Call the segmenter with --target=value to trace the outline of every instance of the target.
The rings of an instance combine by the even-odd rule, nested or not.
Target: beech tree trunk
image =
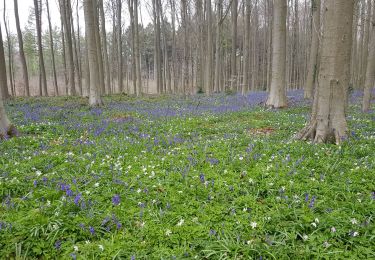
[[[51,51],[52,63],[53,69],[52,67],[53,76],[53,80],[55,91],[55,96],[58,96],[59,94],[57,79],[56,68],[55,62],[54,45],[53,37],[52,32],[52,28],[50,14],[49,4],[49,0],[46,0],[47,13],[48,19],[49,30],[50,46]]]
[[[47,84],[45,67],[43,51],[42,40],[42,27],[41,14],[42,16],[41,4],[40,0],[34,0],[35,15],[36,21],[37,38],[38,52],[40,71],[40,81],[41,85],[39,87],[39,94],[41,95],[48,96]]]
[[[221,36],[222,38],[221,32],[222,34],[222,20],[223,0],[217,0],[217,8],[216,29],[216,41],[215,62],[215,77],[214,88],[214,92],[219,92],[221,88],[220,84],[221,80],[222,62],[221,56],[222,49]]]
[[[207,48],[206,50],[207,54],[206,58],[205,83],[205,93],[206,95],[210,95],[212,91],[213,75],[213,49],[212,28],[212,11],[211,0],[206,0],[207,23]]]
[[[350,62],[352,42],[352,26],[353,18],[354,0],[331,0],[324,3],[324,29],[321,48],[321,58],[319,71],[318,84],[315,96],[314,105],[310,121],[308,125],[297,135],[297,138],[304,139],[309,139],[318,143],[334,141],[337,145],[347,138],[347,134],[348,130],[345,115],[345,110],[346,102],[345,98],[349,83],[350,77]]]
[[[89,65],[90,75],[90,85],[89,102],[90,106],[101,106],[103,103],[100,94],[100,86],[98,57],[97,53],[98,49],[97,44],[97,38],[98,24],[96,20],[97,19],[95,9],[97,7],[96,0],[84,0],[85,29],[87,34],[88,50]]]
[[[118,79],[118,85],[119,91],[120,93],[124,91],[123,86],[123,69],[122,50],[122,2],[121,0],[117,0],[117,26],[117,42],[118,62],[118,69],[117,73]],[[128,4],[129,2],[133,0],[128,0]]]
[[[277,108],[283,108],[287,106],[286,87],[286,29],[287,7],[287,0],[279,0],[274,2],[273,21],[273,30],[272,67],[272,73],[270,91],[266,105],[270,107]]]
[[[238,0],[232,0],[231,12],[232,26],[232,39],[231,45],[232,43],[231,50],[231,89],[233,90],[238,87],[237,86],[237,32],[238,6]]]
[[[242,95],[244,95],[249,91],[250,79],[249,75],[250,71],[250,45],[251,15],[251,0],[246,0],[245,3],[245,29],[244,50],[244,60],[243,58],[244,66],[243,73],[244,79],[243,77]]]
[[[20,25],[18,10],[18,0],[14,0],[14,9],[16,25],[18,41],[18,45],[22,70],[23,81],[24,83],[24,87],[25,93],[24,91],[25,96],[30,96],[30,90],[29,83],[28,70],[24,51],[23,44],[23,38],[21,30]]]
[[[322,0],[312,0],[312,26],[311,24],[312,36],[310,54],[307,77],[304,92],[304,98],[308,99],[312,99],[313,95],[314,84],[316,81],[318,69],[317,62],[319,46],[320,24],[321,1]]]
[[[134,13],[135,33],[135,59],[135,63],[137,86],[137,96],[141,95],[142,93],[142,80],[140,56],[140,48],[138,19],[138,0],[134,0],[134,4],[133,8]]]
[[[367,64],[365,82],[364,89],[364,93],[362,105],[362,111],[365,112],[369,111],[370,107],[371,96],[372,90],[375,84],[375,11],[374,9],[370,28],[370,39],[368,47],[369,52],[369,56],[367,58]],[[370,0],[374,2],[372,7],[375,7],[375,0]]]
[[[101,25],[101,30],[102,44],[103,50],[105,75],[106,89],[106,93],[110,93],[111,87],[111,80],[110,69],[108,53],[107,40],[106,27],[105,23],[106,21],[104,11],[103,0],[99,0],[99,10]]]
[[[3,39],[2,35],[1,26],[0,27],[0,85],[1,99],[8,99],[9,97],[7,77],[6,67],[4,50],[3,45]],[[1,124],[0,127],[1,129]],[[1,117],[1,113],[0,115]],[[1,131],[0,133],[1,135]]]
[[[13,56],[12,51],[12,43],[10,38],[9,29],[9,24],[7,20],[6,13],[6,1],[4,0],[4,7],[3,16],[4,26],[6,34],[7,43],[8,51],[8,68],[9,78],[11,93],[12,96],[15,96],[15,88],[13,79],[13,75],[12,56]]]

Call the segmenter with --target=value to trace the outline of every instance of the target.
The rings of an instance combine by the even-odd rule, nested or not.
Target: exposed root
[[[17,130],[14,125],[10,125],[8,128],[3,131],[2,132],[0,128],[0,140],[8,139],[13,137],[17,137],[19,134]]]

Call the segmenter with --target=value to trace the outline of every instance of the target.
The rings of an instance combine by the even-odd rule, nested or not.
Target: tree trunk
[[[245,29],[244,50],[244,56],[243,60],[244,64],[243,74],[244,78],[243,77],[242,95],[244,95],[249,91],[250,79],[249,75],[250,67],[250,40],[251,20],[251,0],[246,0],[245,3]]]
[[[349,82],[350,76],[350,61],[352,42],[352,29],[354,0],[332,0],[330,1],[325,1],[324,8],[324,19],[325,23],[321,49],[321,58],[319,71],[318,84],[315,96],[314,105],[310,122],[297,136],[297,138],[304,139],[310,139],[318,143],[334,141],[338,144],[347,138],[347,124],[345,116],[345,108],[346,104],[345,97]]]
[[[152,1],[153,5],[154,28],[155,36],[154,42],[155,52],[155,63],[156,75],[154,71],[154,76],[156,76],[156,80],[157,88],[159,94],[161,94],[163,91],[162,67],[161,46],[161,31],[160,27],[159,6],[159,0],[154,0]]]
[[[231,12],[232,26],[232,36],[231,45],[232,43],[231,50],[231,89],[233,90],[238,87],[237,86],[237,58],[236,60],[237,52],[237,32],[238,6],[238,0],[232,0]]]
[[[212,71],[213,65],[212,67],[213,61],[213,49],[212,28],[212,11],[211,0],[206,0],[207,23],[207,51],[206,49],[207,54],[206,59],[206,65],[205,78],[206,76],[205,85],[205,92],[207,96],[211,94],[212,90],[213,80],[212,75]]]
[[[49,30],[50,46],[51,51],[52,63],[53,69],[52,67],[53,75],[54,84],[55,92],[55,96],[59,96],[59,92],[58,87],[56,69],[55,60],[54,49],[54,45],[52,32],[52,28],[50,14],[49,4],[49,0],[46,0],[47,13],[48,19]]]
[[[369,56],[367,58],[366,79],[365,77],[364,93],[362,107],[362,111],[365,112],[369,111],[370,108],[371,94],[373,88],[375,83],[375,10],[374,10],[371,23],[370,30],[370,39],[368,47],[369,52]],[[375,6],[375,0],[373,6],[374,8]]]
[[[14,0],[14,9],[16,25],[17,31],[19,51],[21,64],[22,68],[22,72],[25,90],[25,94],[26,96],[30,96],[30,92],[29,81],[27,65],[23,46],[23,38],[21,30],[20,25],[18,10],[18,0]]]
[[[99,0],[99,10],[101,25],[101,34],[103,50],[105,75],[106,89],[106,93],[110,93],[111,79],[110,69],[108,53],[107,41],[107,37],[106,32],[104,8],[103,4],[103,0]]]
[[[0,83],[1,85],[0,86],[1,98],[4,99],[4,100],[9,98],[8,86],[7,77],[6,67],[4,50],[3,45],[3,41],[1,27],[0,25]],[[0,126],[0,132],[1,130],[1,124]],[[1,117],[1,113],[0,115]],[[1,131],[0,133],[1,135]]]
[[[97,38],[98,24],[95,20],[97,19],[95,9],[97,7],[96,0],[84,0],[85,29],[87,34],[88,49],[90,76],[90,87],[89,102],[90,106],[99,106],[103,104],[102,100],[100,96],[100,86],[98,57],[97,53],[98,49],[97,44]]]
[[[320,25],[320,19],[321,5],[320,0],[312,0],[312,26],[311,24],[312,36],[310,54],[309,62],[307,79],[306,80],[306,84],[304,92],[304,98],[309,99],[313,98],[313,92],[314,84],[316,80],[317,76],[317,62],[319,45]]]
[[[222,48],[221,44],[222,22],[222,18],[223,0],[217,0],[217,8],[216,29],[216,41],[215,62],[215,77],[214,88],[214,92],[218,92],[220,91],[220,87],[221,77],[222,76],[221,72],[222,68],[221,63],[222,65],[221,54]]]
[[[267,102],[267,106],[277,108],[282,108],[287,106],[286,87],[286,79],[285,75],[286,71],[286,29],[287,7],[287,0],[280,0],[274,2],[273,21],[273,41],[272,74],[270,90]]]
[[[65,38],[66,41],[65,44],[67,48],[67,69],[69,74],[67,79],[69,87],[68,88],[68,94],[73,96],[76,95],[75,84],[74,62],[73,47],[72,41],[71,22],[70,15],[71,5],[70,0],[59,0],[60,6],[60,10],[63,22]]]
[[[15,88],[13,84],[13,76],[12,57],[12,45],[10,37],[8,27],[9,29],[9,23],[7,22],[6,15],[6,1],[4,0],[4,10],[3,14],[4,26],[6,33],[7,42],[8,52],[8,67],[10,87],[12,96],[15,96]]]
[[[124,91],[123,86],[123,69],[122,50],[122,0],[117,0],[117,42],[118,62],[118,72],[117,70],[118,76],[118,86],[120,93]],[[131,1],[133,0],[128,0],[128,4]]]
[[[138,0],[134,0],[134,4],[133,8],[134,13],[135,33],[135,63],[137,86],[137,96],[141,95],[142,93],[142,80],[140,56],[140,48],[138,19]]]
[[[41,95],[48,96],[47,84],[45,67],[43,51],[42,40],[42,15],[41,4],[38,0],[34,0],[35,15],[36,21],[37,36],[38,54],[39,58],[40,74],[40,80],[41,84],[39,87],[39,94]]]

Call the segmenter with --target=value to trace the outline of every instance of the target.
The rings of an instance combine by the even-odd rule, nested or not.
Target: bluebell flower
[[[95,229],[91,226],[90,225],[89,230],[92,236],[93,235],[95,234]]]
[[[76,195],[74,199],[74,203],[78,206],[81,198],[81,193],[80,193]]]
[[[114,205],[116,206],[120,204],[120,196],[116,194],[112,199],[113,206]]]
[[[315,203],[316,196],[314,195],[313,195],[309,204],[309,208],[313,208]]]
[[[62,242],[59,240],[56,241],[54,247],[55,245],[55,249],[60,250]]]
[[[205,176],[202,172],[199,176],[201,183],[204,183],[205,181]]]

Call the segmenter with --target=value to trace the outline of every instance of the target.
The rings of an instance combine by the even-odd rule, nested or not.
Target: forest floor
[[[87,100],[76,98],[50,98],[16,99],[7,103],[7,111],[20,132],[20,137],[0,142],[0,258],[79,259],[308,259],[314,258],[361,259],[375,259],[375,228],[374,223],[375,201],[375,113],[360,113],[359,94],[353,94],[349,114],[350,138],[340,146],[327,144],[317,145],[293,139],[294,134],[304,126],[309,114],[309,104],[304,101],[301,91],[289,92],[290,108],[282,110],[268,110],[258,105],[266,98],[266,93],[255,93],[245,97],[234,95],[219,95],[209,98],[198,96],[188,99],[163,97],[136,99],[124,96],[115,96],[105,99],[106,107],[91,109],[86,106]]]

